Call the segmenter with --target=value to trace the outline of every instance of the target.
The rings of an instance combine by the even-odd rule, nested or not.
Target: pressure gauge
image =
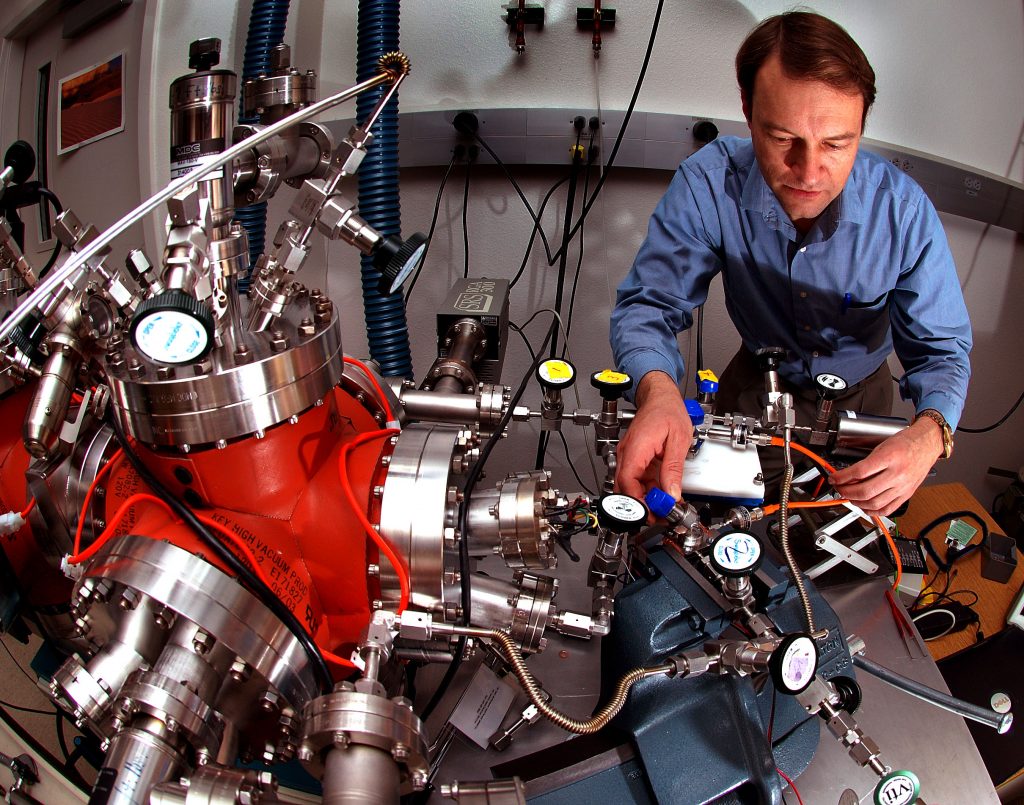
[[[769,661],[769,670],[773,681],[779,692],[791,695],[799,694],[809,686],[814,678],[817,670],[819,655],[816,643],[808,634],[797,633],[786,636],[773,653]]]
[[[709,559],[714,569],[719,573],[728,577],[737,577],[749,575],[759,568],[763,558],[763,545],[757,537],[749,532],[741,530],[737,530],[720,535],[711,544]]]
[[[544,389],[563,389],[569,386],[574,382],[576,371],[574,367],[570,362],[558,359],[549,359],[544,361],[537,367],[536,375],[538,380]]]
[[[136,349],[148,359],[159,363],[176,365],[192,363],[202,359],[214,346],[214,326],[212,314],[205,304],[181,290],[173,289],[145,301],[139,305],[129,329],[129,335]]]
[[[378,289],[382,295],[391,295],[398,291],[404,283],[421,262],[426,252],[428,242],[426,234],[416,232],[404,241],[396,236],[387,237],[377,249],[374,256],[374,262],[381,274]]]
[[[648,512],[644,504],[636,498],[621,494],[614,493],[606,495],[599,500],[597,512],[599,523],[602,527],[617,533],[637,533],[645,524]]]
[[[847,389],[848,385],[844,378],[832,373],[824,372],[816,375],[814,381],[819,394],[828,399],[834,399],[841,393]]]

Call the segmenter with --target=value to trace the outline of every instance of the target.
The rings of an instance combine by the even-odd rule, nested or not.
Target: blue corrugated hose
[[[243,63],[242,82],[266,73],[270,72],[270,55],[272,50],[283,41],[289,9],[290,0],[255,0],[251,12]],[[267,208],[266,202],[259,203],[236,209],[235,218],[244,228],[248,237],[250,260],[249,273],[238,280],[239,292],[247,293],[252,267],[265,248],[265,239]],[[253,124],[259,122],[256,115],[246,116],[243,112],[244,106],[240,98],[238,119],[240,124]]]
[[[401,234],[400,217],[398,154],[398,105],[396,96],[386,107],[373,128],[374,140],[358,172],[359,213],[364,220],[385,236]],[[404,298],[401,292],[385,296],[378,291],[379,273],[370,257],[363,256],[361,262],[362,290],[370,356],[380,365],[383,375],[412,377],[413,373]],[[381,55],[399,49],[399,0],[360,0],[357,30],[357,81],[367,80],[378,72],[377,62]],[[384,92],[384,87],[360,95],[357,101],[357,120],[365,119]]]

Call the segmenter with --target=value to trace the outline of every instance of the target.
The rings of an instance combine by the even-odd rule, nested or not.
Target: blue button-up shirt
[[[788,353],[779,373],[789,382],[806,389],[819,372],[839,374],[852,386],[874,372],[894,348],[905,373],[899,384],[902,397],[913,401],[917,410],[937,409],[954,428],[961,415],[969,378],[970,323],[947,240],[933,205],[915,182],[884,159],[861,149],[843,190],[804,235],[799,234],[761,174],[750,140],[723,136],[682,163],[650,220],[647,237],[620,288],[612,316],[611,343],[617,366],[639,381],[648,371],[662,370],[680,381],[686,369],[675,337],[692,324],[692,310],[705,302],[712,277],[722,273],[728,312],[748,350],[781,345]]]

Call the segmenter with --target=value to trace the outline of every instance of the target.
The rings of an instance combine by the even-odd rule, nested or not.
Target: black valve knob
[[[645,525],[649,509],[640,500],[623,494],[614,493],[603,496],[597,503],[597,512],[598,522],[601,527],[616,533],[634,534],[639,532]]]
[[[719,131],[717,127],[712,121],[706,120],[702,120],[694,124],[692,130],[692,134],[695,141],[704,144],[710,143],[718,137]]]
[[[759,349],[754,353],[759,369],[764,372],[777,370],[779,366],[786,356],[786,352],[782,347],[770,346]]]
[[[400,237],[393,235],[384,239],[374,252],[374,264],[381,273],[378,289],[382,295],[390,295],[397,292],[423,259],[427,246],[427,237],[424,233],[416,232],[403,242]]]
[[[207,305],[180,289],[172,289],[146,300],[139,305],[129,329],[129,336],[136,349],[147,358],[158,363],[177,365],[196,362],[206,356],[214,346],[214,322],[212,313]]]
[[[572,363],[559,359],[549,359],[542,362],[536,370],[536,376],[541,386],[546,390],[553,389],[560,390],[571,386],[575,380],[576,370]]]
[[[221,39],[214,37],[197,39],[190,44],[188,66],[197,71],[209,71],[220,62]]]
[[[820,398],[824,400],[832,401],[838,398],[848,387],[847,382],[841,377],[832,373],[819,373],[814,379],[816,389]]]
[[[4,157],[4,168],[11,168],[10,178],[5,183],[19,184],[27,181],[35,169],[36,165],[36,157],[32,146],[24,140],[17,140],[7,150]]]
[[[633,380],[628,374],[607,369],[592,373],[591,378],[591,385],[599,391],[603,400],[612,401],[620,399],[632,386]]]
[[[26,315],[10,333],[10,339],[27,358],[34,364],[42,364],[46,359],[46,355],[39,349],[47,335],[47,329],[40,314],[34,310]]]

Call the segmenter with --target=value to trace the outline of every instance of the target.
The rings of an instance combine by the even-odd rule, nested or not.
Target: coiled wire
[[[633,669],[620,678],[611,697],[599,711],[589,719],[581,720],[570,717],[553,707],[546,701],[540,688],[522,658],[518,645],[508,634],[499,630],[488,630],[485,635],[500,644],[506,659],[511,663],[514,672],[531,701],[545,717],[564,730],[577,734],[591,734],[605,727],[619,712],[625,704],[629,691],[635,683],[647,677],[667,674],[675,671],[676,666],[672,664]]]
[[[361,217],[384,236],[401,234],[400,217],[398,154],[398,106],[396,97],[386,106],[372,129],[374,139],[358,172],[358,204]],[[413,377],[413,369],[404,299],[401,292],[385,296],[378,291],[380,275],[370,255],[361,257],[361,281],[369,354],[379,365],[384,376]],[[399,49],[399,0],[360,0],[357,27],[357,80],[378,74],[380,57]],[[357,121],[369,116],[385,89],[379,88],[359,95],[356,108]]]

